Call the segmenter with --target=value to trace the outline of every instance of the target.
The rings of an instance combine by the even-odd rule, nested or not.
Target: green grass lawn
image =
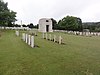
[[[58,35],[62,35],[62,36],[64,40],[65,45],[60,45],[51,41],[48,41],[44,39],[42,39],[42,34],[40,33],[38,33],[38,36],[35,36],[35,45],[38,45],[39,47],[32,48],[26,44],[26,43],[21,40],[21,37],[16,37],[15,32],[16,31],[8,30],[2,30],[1,32],[0,30],[1,35],[0,40],[0,75],[100,75],[100,37],[90,37],[80,36],[70,35],[63,33],[52,33]]]

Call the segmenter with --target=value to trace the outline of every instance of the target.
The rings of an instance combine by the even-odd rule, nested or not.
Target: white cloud
[[[92,4],[84,10],[83,11],[80,15],[84,22],[85,21],[100,21],[100,14],[99,16],[100,10],[98,9],[100,6],[100,4],[98,3],[94,3],[96,4]]]
[[[23,19],[23,23],[27,24],[33,22],[31,23],[37,24],[39,19],[45,17],[51,18],[51,17],[57,20],[58,20],[64,17],[65,16],[69,15],[79,17],[84,21],[99,21],[100,19],[100,14],[99,16],[100,11],[99,8],[100,10],[100,0],[3,0],[7,2],[8,2],[9,6],[9,8],[17,12],[17,18],[19,23],[21,19],[22,21]]]

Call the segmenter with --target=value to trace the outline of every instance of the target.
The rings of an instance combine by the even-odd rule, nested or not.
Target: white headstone
[[[79,32],[80,35],[82,35],[82,32]]]
[[[16,35],[19,36],[19,31],[16,31]]]
[[[59,36],[59,44],[62,44],[62,38],[63,37]]]
[[[54,42],[56,42],[56,35],[54,35]]]
[[[89,33],[93,36],[93,32]]]
[[[31,35],[28,35],[28,45],[32,44],[31,43],[30,39],[31,41]]]
[[[74,32],[75,36],[77,32],[75,30]]]
[[[89,36],[89,34],[90,33],[86,32],[86,36]]]
[[[25,33],[22,33],[22,38],[24,42],[25,40]]]
[[[28,43],[28,34],[26,34],[25,37],[25,42]]]
[[[31,47],[34,48],[34,36],[31,36]]]
[[[99,31],[98,36],[100,36],[100,32]]]

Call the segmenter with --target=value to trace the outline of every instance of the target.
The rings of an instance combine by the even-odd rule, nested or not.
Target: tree
[[[26,27],[28,26],[24,24],[21,26]]]
[[[52,22],[52,26],[54,27],[51,28],[55,29],[59,28],[57,26],[57,21],[55,19],[51,18]]]
[[[16,18],[16,12],[9,10],[7,6],[8,6],[8,3],[4,3],[6,2],[0,0],[0,25],[7,26],[10,24],[12,24],[16,21],[15,16]]]
[[[34,27],[33,23],[29,23],[31,24],[27,25],[29,28],[34,28]]]
[[[58,28],[62,30],[70,30],[74,31],[78,30],[81,31],[82,29],[82,23],[81,19],[76,17],[71,16],[67,16],[65,17],[61,20],[59,20],[58,24]]]

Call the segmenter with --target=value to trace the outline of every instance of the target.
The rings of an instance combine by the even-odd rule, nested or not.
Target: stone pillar
[[[31,35],[28,35],[28,45],[32,44],[31,43]]]
[[[31,36],[31,47],[34,48],[34,36]]]

